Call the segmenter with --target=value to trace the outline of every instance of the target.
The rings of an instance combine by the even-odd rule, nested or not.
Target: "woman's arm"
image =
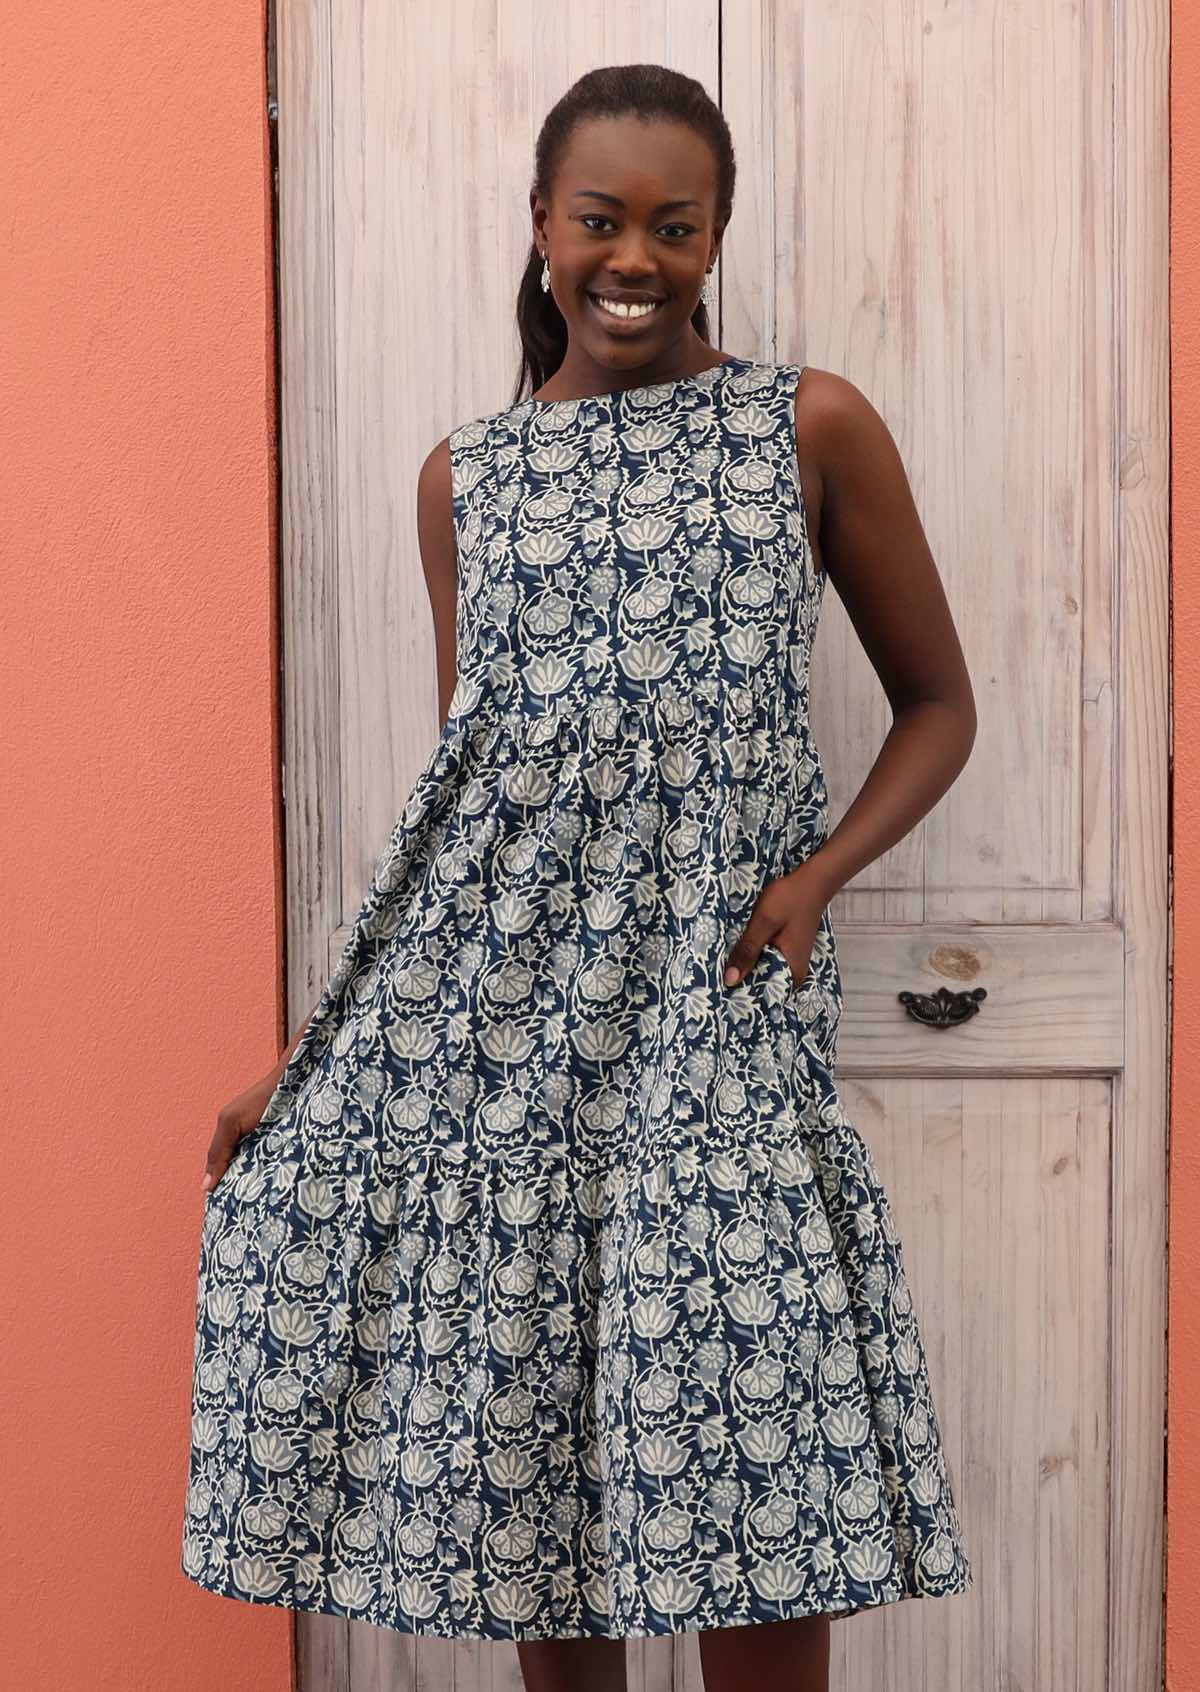
[[[268,1087],[273,1092],[315,1013],[315,1004],[297,1030],[292,1040],[283,1053],[275,1066],[262,1081],[259,1086]]]
[[[795,405],[799,455],[819,464],[822,489],[819,529],[821,558],[892,706],[893,722],[858,796],[804,867],[806,879],[816,874],[827,900],[854,875],[906,835],[949,788],[969,758],[977,727],[973,691],[954,624],[896,446],[882,419],[855,385],[831,372],[815,370],[800,382]]]
[[[436,445],[425,460],[418,475],[417,500],[418,541],[434,622],[436,663],[439,699],[439,725],[444,728],[456,682],[456,622],[457,564],[453,516],[449,443],[447,437]]]

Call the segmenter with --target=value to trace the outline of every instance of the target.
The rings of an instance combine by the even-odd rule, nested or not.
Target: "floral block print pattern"
[[[456,428],[450,438],[459,577],[457,685],[446,724],[379,859],[347,944],[262,1119],[206,1201],[197,1285],[192,1436],[181,1567],[200,1586],[241,1600],[335,1613],[412,1633],[467,1638],[636,1637],[864,1608],[962,1592],[972,1583],[895,1222],[868,1146],[846,1115],[833,1075],[843,987],[827,912],[803,981],[773,946],[738,987],[722,985],[724,959],[763,886],[809,856],[826,836],[826,785],[808,723],[808,668],[821,597],[797,472],[793,404],[801,366],[732,359],[693,377],[581,400],[526,402]]]

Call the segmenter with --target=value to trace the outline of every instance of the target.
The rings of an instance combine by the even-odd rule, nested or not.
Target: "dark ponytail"
[[[712,146],[716,162],[717,190],[715,220],[718,231],[723,230],[731,217],[736,168],[731,135],[723,115],[699,81],[657,64],[633,64],[595,69],[578,78],[547,114],[536,141],[533,189],[548,201],[566,144],[578,124],[592,118],[634,115],[643,119],[671,120],[688,124]],[[514,405],[543,385],[561,365],[567,346],[566,324],[550,292],[541,288],[543,261],[533,240],[518,288],[516,316],[523,358],[512,401]],[[708,311],[701,300],[690,321],[702,339],[709,337]]]

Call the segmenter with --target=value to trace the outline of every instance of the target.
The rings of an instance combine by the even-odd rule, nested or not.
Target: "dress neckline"
[[[548,411],[560,406],[578,406],[587,402],[620,400],[628,396],[650,393],[655,390],[672,390],[692,383],[713,381],[722,372],[735,365],[746,367],[752,364],[753,360],[734,355],[689,375],[588,395],[568,397],[552,400],[538,400],[531,395],[522,403],[537,411]]]

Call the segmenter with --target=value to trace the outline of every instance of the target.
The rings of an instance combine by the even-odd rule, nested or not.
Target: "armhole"
[[[456,558],[461,564],[461,550],[460,543],[462,504],[456,483],[456,439],[460,430],[456,427],[449,432],[447,437],[452,523]]]
[[[824,571],[818,572],[813,557],[810,538],[809,515],[800,478],[798,460],[798,443],[795,415],[795,409],[799,383],[807,367],[793,364],[785,367],[787,379],[784,388],[786,408],[784,431],[789,475],[795,490],[796,509],[801,526],[806,578],[813,591],[819,593],[823,585]]]
[[[452,536],[454,551],[455,607],[454,625],[456,674],[460,673],[461,660],[465,642],[465,557],[461,538],[465,519],[465,504],[458,490],[456,472],[457,459],[456,440],[459,434],[459,426],[449,431],[447,438],[450,490]]]

